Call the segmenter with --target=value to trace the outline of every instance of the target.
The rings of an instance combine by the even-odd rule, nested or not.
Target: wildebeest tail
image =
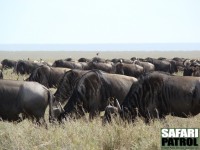
[[[49,122],[51,122],[53,116],[51,115],[53,115],[52,110],[53,112],[53,108],[52,108],[54,96],[53,95],[50,91],[49,89],[48,91],[48,96],[49,110]]]

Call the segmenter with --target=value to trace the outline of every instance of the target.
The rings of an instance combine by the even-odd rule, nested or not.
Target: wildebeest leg
[[[144,121],[146,125],[150,125],[150,122],[151,118],[147,117],[144,119]]]
[[[104,117],[103,115],[103,119],[102,122],[104,126],[107,122],[110,123],[111,121],[111,113],[110,108],[106,107]]]
[[[94,110],[90,111],[89,115],[89,119],[90,121],[94,119],[96,117],[100,115],[100,111],[97,111]]]
[[[33,120],[31,121],[37,125],[41,126],[45,126],[46,129],[47,127],[47,125],[44,118],[44,113],[40,111],[34,111],[34,112],[30,110],[28,111],[30,112],[25,112],[24,110],[24,115],[23,113],[24,117],[25,117],[31,120]]]
[[[24,119],[22,118],[18,115],[16,115],[11,117],[13,118],[11,120],[9,117],[8,121],[12,121],[14,123],[18,123],[22,121]]]
[[[20,113],[20,114],[16,116],[15,122],[18,123],[22,121],[28,117],[24,114],[22,113]]]
[[[40,118],[36,118],[36,123],[40,126],[44,126],[47,130],[48,127],[46,122],[44,118],[44,117]]]
[[[38,117],[32,116],[30,117],[29,117],[35,125],[45,127],[47,130],[47,124],[44,118],[45,117]]]
[[[166,119],[166,116],[165,115],[161,115],[160,117],[160,121],[164,124],[166,128],[169,128],[169,125]]]

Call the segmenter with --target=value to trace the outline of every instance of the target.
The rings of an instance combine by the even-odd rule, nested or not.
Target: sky
[[[0,0],[0,45],[19,44],[120,44],[163,43],[200,43],[200,0],[72,0]],[[200,49],[200,44],[198,44],[198,48]]]

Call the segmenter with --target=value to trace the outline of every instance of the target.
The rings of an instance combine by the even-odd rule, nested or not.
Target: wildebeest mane
[[[30,78],[34,80],[38,79],[39,77],[39,76],[38,72],[39,74],[38,70],[44,66],[46,65],[42,65],[40,66],[39,66],[35,69],[34,70],[31,74],[29,78],[28,79]]]
[[[148,71],[150,72],[145,72],[142,74],[141,75],[138,79],[138,80],[142,78],[145,78],[153,73],[154,73],[158,72],[156,73],[161,74],[172,76],[177,76],[172,74],[171,74],[167,72],[161,71]]]
[[[108,84],[106,80],[103,76],[103,72],[99,70],[91,70],[81,76],[77,81],[74,88],[73,92],[67,104],[64,108],[65,112],[62,114],[60,115],[63,117],[68,113],[72,111],[74,108],[75,106],[77,111],[76,114],[81,109],[83,113],[83,100],[84,98],[86,102],[87,101],[86,97],[82,97],[82,95],[80,93],[78,88],[79,88],[82,83],[87,78],[90,73],[95,73],[99,80],[101,85],[100,89],[102,98],[104,101],[106,98],[106,101],[109,96],[110,98],[109,92],[110,94],[109,89],[110,89]]]
[[[78,78],[76,78],[72,77],[76,75],[75,74],[73,70],[72,70],[65,72],[61,79],[60,80],[58,84],[57,92],[53,95],[56,95],[58,99],[56,100],[58,101],[62,103],[63,103],[66,98],[67,100],[67,97],[70,97],[69,93],[71,93],[75,86],[77,81],[80,79]],[[66,79],[67,77],[67,82],[65,81]],[[56,93],[59,91],[59,94]]]
[[[162,73],[164,75],[171,75],[168,73],[163,72],[158,72],[158,75],[152,75],[152,73],[146,73],[141,76],[139,78],[137,83],[133,83],[133,84],[123,103],[122,104],[122,108],[129,109],[127,110],[131,113],[131,117],[135,117],[137,114],[136,109],[138,109],[140,113],[139,115],[145,116],[148,115],[148,110],[146,110],[147,106],[151,103],[154,103],[154,100],[158,100],[159,96],[161,96],[162,92],[161,91],[164,84],[163,78],[160,75],[160,73]]]

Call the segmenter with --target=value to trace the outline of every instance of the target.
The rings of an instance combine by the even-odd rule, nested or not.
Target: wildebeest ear
[[[118,108],[119,111],[121,111],[121,107],[117,99],[114,99],[114,106]]]

